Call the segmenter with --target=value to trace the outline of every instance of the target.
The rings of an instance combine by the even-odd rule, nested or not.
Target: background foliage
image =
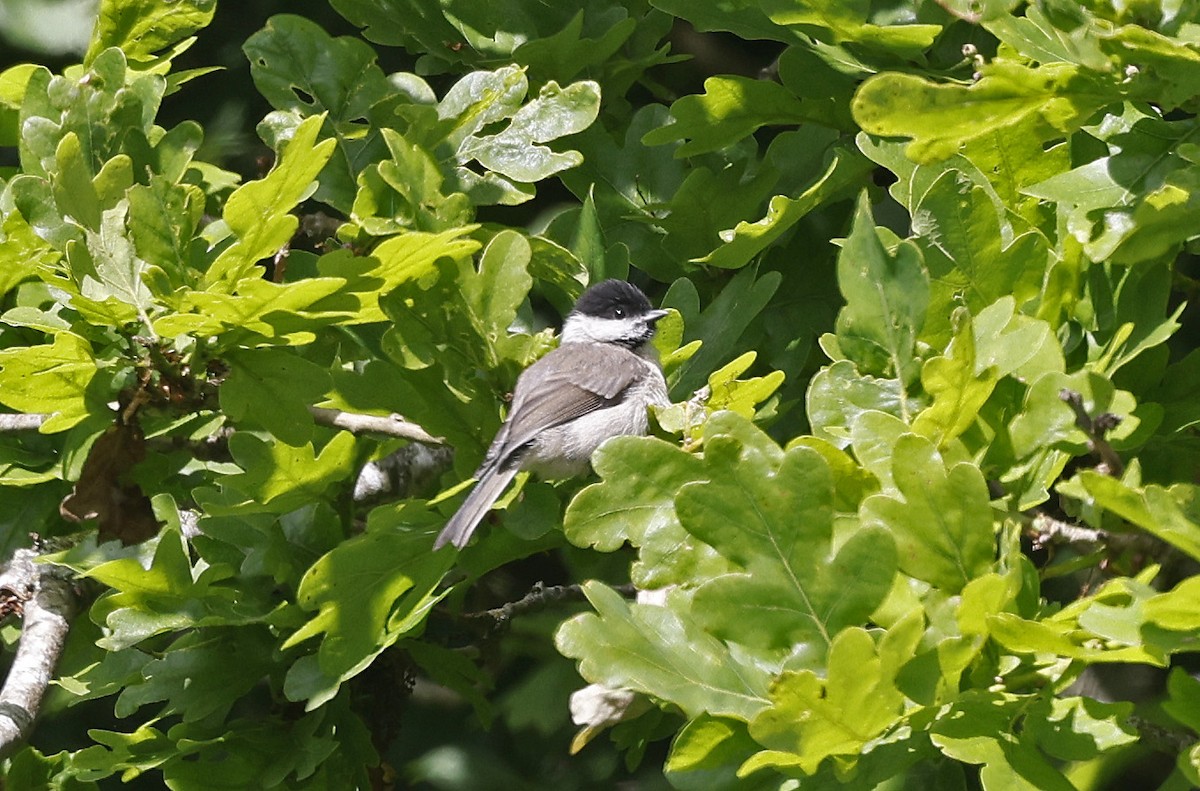
[[[0,534],[6,553],[41,536],[48,561],[76,574],[85,601],[39,731],[5,763],[9,788],[151,788],[552,787],[1068,789],[1193,786],[1200,783],[1197,574],[1200,546],[1197,337],[1193,245],[1200,222],[1200,8],[1193,3],[590,0],[573,3],[339,0],[273,9],[196,0],[105,0],[80,62],[14,66],[0,74],[0,143],[16,153],[0,194],[0,405],[48,417],[38,432],[0,434]],[[589,281],[627,276],[672,310],[659,339],[676,406],[658,413],[656,436],[614,440],[597,453],[592,481],[525,482],[463,553],[429,549],[496,428],[517,373],[551,346],[555,321]],[[412,444],[328,427],[312,408],[405,415],[455,450],[390,498],[364,495],[360,469]],[[501,609],[539,583],[580,583],[587,602]],[[566,697],[587,683],[610,690],[573,740]]]

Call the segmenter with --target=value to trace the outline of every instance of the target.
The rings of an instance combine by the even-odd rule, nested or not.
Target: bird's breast
[[[647,373],[628,388],[619,403],[595,410],[567,423],[544,430],[529,446],[521,461],[521,468],[530,470],[544,478],[566,478],[583,474],[588,470],[592,453],[606,440],[615,436],[644,435],[648,428],[648,405],[669,405],[666,383],[657,365],[647,362]]]

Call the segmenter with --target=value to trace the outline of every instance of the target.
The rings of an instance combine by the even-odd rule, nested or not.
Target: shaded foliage
[[[307,14],[277,14],[239,44],[262,106],[262,166],[230,171],[201,123],[173,117],[210,77],[194,43],[223,19],[212,1],[106,0],[81,64],[14,66],[0,75],[0,141],[18,150],[0,193],[0,405],[46,416],[37,434],[0,434],[5,548],[36,532],[56,543],[43,559],[75,574],[87,595],[44,727],[5,766],[13,787],[94,788],[143,777],[172,788],[381,788],[396,785],[610,788],[620,778],[680,788],[864,787],[1121,788],[1121,771],[1153,771],[1167,789],[1199,783],[1196,584],[1200,545],[1194,296],[1200,7],[1112,3],[916,2],[598,0],[549,6],[524,0],[334,0],[339,36]],[[668,309],[657,343],[676,405],[655,412],[655,436],[613,440],[595,454],[597,479],[557,483],[522,480],[463,552],[430,549],[497,426],[517,373],[553,346],[553,325],[589,281],[632,278]],[[390,503],[355,495],[359,471],[407,442],[334,429],[311,408],[406,416],[455,450],[431,492],[415,486]],[[764,55],[760,75],[684,72],[679,51],[697,43]],[[586,605],[548,596],[544,612],[501,607],[541,581],[578,584]],[[1094,687],[1106,665],[1149,671],[1151,691]],[[585,683],[598,686],[575,698],[578,732],[572,742],[566,697]]]

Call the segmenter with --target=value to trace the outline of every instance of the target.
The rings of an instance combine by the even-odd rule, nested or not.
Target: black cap
[[[577,301],[574,307],[574,312],[586,315],[612,319],[645,314],[652,310],[652,306],[645,294],[637,287],[625,281],[617,280],[605,280],[588,288]]]

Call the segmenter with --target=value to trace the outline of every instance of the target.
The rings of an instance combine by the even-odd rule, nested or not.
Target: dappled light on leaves
[[[19,569],[56,581],[69,640],[38,658],[42,726],[11,692],[27,675],[38,622],[8,621],[0,714],[0,771],[13,789],[99,787],[119,781],[180,789],[597,788],[764,789],[797,788],[1168,789],[1200,786],[1197,572],[1200,555],[1200,354],[1197,350],[1200,60],[1195,3],[834,0],[577,0],[318,0],[239,7],[205,0],[102,0],[88,45],[0,73],[0,298],[0,547],[42,560],[0,565],[10,615],[37,612],[41,593]],[[512,406],[516,377],[554,348],[564,315],[589,285],[609,277],[635,283],[663,313],[654,343],[673,403],[651,409],[648,436],[617,437],[595,450],[590,473],[559,482],[521,475],[465,547],[432,549]],[[25,20],[0,18],[6,41],[35,41]]]

